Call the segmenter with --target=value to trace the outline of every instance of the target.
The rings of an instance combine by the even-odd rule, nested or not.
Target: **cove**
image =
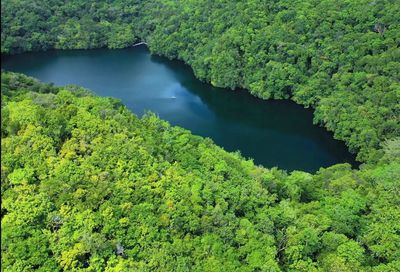
[[[354,156],[349,153],[344,143],[333,139],[333,134],[322,128],[312,124],[313,112],[287,100],[273,100],[265,101],[254,97],[244,90],[227,90],[213,87],[196,79],[190,67],[179,61],[172,61],[162,57],[151,55],[145,46],[116,50],[105,49],[54,51],[31,53],[2,57],[1,67],[6,70],[23,73],[39,79],[44,82],[52,82],[56,85],[76,84],[90,89],[99,95],[118,98],[129,108],[139,116],[148,110],[154,112],[161,118],[175,125],[188,129],[194,134],[209,137],[218,145],[229,151],[239,150],[244,157],[252,158],[256,164],[260,164],[266,167],[277,167],[288,170],[299,170],[314,172],[320,168],[339,163],[347,162],[355,166]]]

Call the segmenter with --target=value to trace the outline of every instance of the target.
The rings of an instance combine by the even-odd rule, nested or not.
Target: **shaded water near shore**
[[[313,112],[287,100],[275,100],[265,101],[252,96],[244,90],[227,90],[213,87],[196,79],[190,67],[179,61],[171,61],[163,57],[151,56],[145,45],[136,47],[118,50],[99,49],[91,50],[51,51],[2,57],[2,69],[23,73],[37,78],[45,82],[52,82],[56,85],[76,84],[90,89],[99,95],[118,98],[137,115],[141,115],[147,110],[157,113],[159,117],[168,121],[173,125],[177,125],[190,130],[195,134],[208,137],[228,151],[240,150],[243,156],[254,159],[254,163],[269,167],[277,166],[283,169],[315,172],[321,167],[325,167],[338,163],[348,162],[355,166],[354,156],[348,152],[344,143],[333,139],[332,133],[312,124]]]

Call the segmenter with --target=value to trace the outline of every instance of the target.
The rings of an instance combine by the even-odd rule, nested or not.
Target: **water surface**
[[[337,163],[348,162],[354,164],[354,157],[347,150],[343,142],[334,140],[332,134],[312,124],[312,110],[305,109],[291,101],[262,101],[241,90],[232,91],[213,87],[197,80],[194,76],[190,67],[178,61],[171,61],[165,58],[150,55],[145,46],[138,47],[118,50],[97,49],[93,50],[52,51],[3,57],[1,65],[3,69],[19,72],[35,77],[45,82],[52,82],[57,85],[76,84],[91,89],[99,95],[117,97],[136,114],[141,115],[147,110],[151,110],[170,123],[190,130],[195,134],[212,138],[214,142],[229,151],[239,150],[243,156],[253,158],[255,163],[268,167],[276,166],[289,170],[302,170],[314,172],[321,167],[326,167]]]

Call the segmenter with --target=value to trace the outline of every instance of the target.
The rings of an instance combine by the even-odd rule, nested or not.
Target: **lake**
[[[130,109],[138,115],[142,115],[147,110],[157,113],[159,117],[168,121],[172,124],[191,130],[193,134],[209,137],[218,145],[229,151],[239,150],[244,157],[253,158],[255,163],[268,167],[277,166],[282,169],[314,172],[320,168],[339,163],[348,162],[355,166],[354,155],[349,153],[344,143],[333,139],[333,134],[322,128],[312,124],[313,112],[288,100],[273,100],[265,101],[252,96],[244,90],[230,90],[215,88],[196,79],[190,67],[179,61],[172,61],[162,57],[151,55],[145,46],[116,50],[101,49],[84,50],[51,51],[10,56],[3,56],[1,65],[2,69],[23,73],[37,78],[44,82],[52,82],[56,85],[76,84],[90,89],[99,95],[118,98]]]

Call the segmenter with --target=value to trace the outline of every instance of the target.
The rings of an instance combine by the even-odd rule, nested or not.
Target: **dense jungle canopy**
[[[95,96],[88,90],[75,86],[56,87],[19,74],[1,72],[2,103],[1,108],[1,231],[2,271],[330,271],[398,271],[400,260],[400,6],[397,0],[367,0],[239,1],[181,0],[117,1],[3,0],[1,4],[1,53],[8,54],[55,49],[123,48],[145,40],[152,53],[183,60],[190,65],[198,78],[219,87],[242,88],[263,99],[290,99],[315,110],[315,122],[334,132],[335,138],[343,140],[362,163],[358,171],[345,164],[338,164],[313,174],[297,171],[288,173],[283,169],[266,169],[235,153],[228,153],[207,139],[192,135],[189,131],[171,126],[150,113],[139,119],[115,99]]]

